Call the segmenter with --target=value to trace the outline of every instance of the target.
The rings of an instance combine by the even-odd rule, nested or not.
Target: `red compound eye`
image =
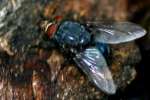
[[[48,24],[45,31],[46,31],[47,34],[49,38],[52,38],[57,30],[57,25],[55,24]]]
[[[57,21],[61,21],[63,17],[61,16],[56,16],[53,18]]]

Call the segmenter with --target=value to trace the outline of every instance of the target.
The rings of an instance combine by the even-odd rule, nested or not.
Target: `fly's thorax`
[[[83,45],[85,45],[90,42],[91,38],[91,37],[90,33],[86,30],[84,26],[76,22],[68,21],[64,21],[66,22],[62,22],[59,27],[54,37],[58,43],[72,46]]]

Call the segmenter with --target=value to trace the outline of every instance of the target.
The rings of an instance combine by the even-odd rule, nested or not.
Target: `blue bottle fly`
[[[63,50],[64,51],[69,49],[70,53],[74,53],[74,55],[72,59],[82,71],[86,74],[90,81],[94,83],[100,90],[108,94],[112,94],[116,93],[117,87],[113,80],[111,73],[107,64],[106,59],[105,59],[108,55],[110,51],[108,44],[115,44],[127,42],[137,39],[145,35],[146,31],[141,27],[135,24],[128,22],[106,22],[89,22],[85,24],[87,25],[83,25],[77,22],[71,21],[64,21],[59,24],[57,23],[49,23],[46,25],[45,30],[50,39],[52,39],[56,41]],[[83,50],[78,50],[79,48]],[[64,47],[67,46],[67,48]]]

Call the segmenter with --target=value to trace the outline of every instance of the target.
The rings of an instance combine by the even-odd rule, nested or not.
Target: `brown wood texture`
[[[129,16],[129,2],[126,0],[41,0],[37,1],[33,0],[22,0],[21,7],[14,12],[10,12],[6,17],[4,22],[8,22],[8,24],[0,30],[0,34],[9,32],[14,35],[6,35],[4,34],[0,36],[0,39],[6,37],[7,37],[8,45],[10,46],[1,47],[2,42],[0,42],[0,100],[101,100],[107,100],[107,95],[93,85],[79,68],[72,63],[68,61],[67,64],[64,64],[65,57],[57,49],[48,47],[52,44],[46,41],[39,43],[39,41],[42,41],[41,37],[43,37],[44,32],[40,30],[40,22],[45,20],[49,20],[55,16],[60,15],[67,20],[73,19],[82,22],[86,21],[99,20],[116,20],[118,21],[123,20],[127,20]],[[141,60],[141,56],[139,50],[137,46],[134,42],[117,45],[111,45],[112,52],[109,59],[109,64],[115,83],[122,92],[127,86],[136,77],[135,65]],[[9,48],[15,55],[9,55],[5,48]],[[19,26],[13,30],[14,26]],[[14,2],[18,0],[9,0]],[[17,42],[13,44],[12,40]],[[16,40],[12,39],[16,38]]]

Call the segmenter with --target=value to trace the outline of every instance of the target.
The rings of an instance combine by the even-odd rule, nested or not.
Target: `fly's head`
[[[41,27],[49,38],[53,38],[57,30],[59,25],[62,18],[62,16],[57,16],[53,18],[52,21],[48,22],[50,21],[46,21],[48,20],[42,22]]]

